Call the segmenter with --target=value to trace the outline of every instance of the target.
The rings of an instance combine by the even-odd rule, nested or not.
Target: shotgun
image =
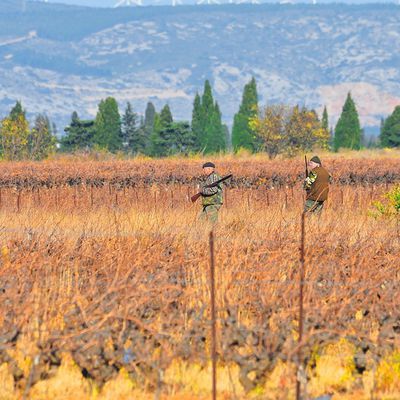
[[[221,183],[229,179],[234,175],[230,174],[226,176],[211,184],[204,186],[204,188],[210,188],[218,186]],[[191,199],[192,203],[196,202],[202,195],[202,193],[200,192],[191,197]]]
[[[307,157],[305,154],[305,164],[306,178],[308,177],[309,173],[308,168],[308,164]]]

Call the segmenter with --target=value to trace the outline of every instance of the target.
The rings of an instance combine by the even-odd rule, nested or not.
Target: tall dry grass
[[[12,188],[2,188],[0,230],[2,264],[0,269],[1,333],[0,362],[10,397],[55,398],[96,395],[126,398],[202,398],[209,394],[209,297],[208,224],[198,221],[199,206],[187,202],[193,186],[155,185],[149,187],[117,189],[106,185],[100,188],[85,186],[16,191]],[[399,348],[399,262],[400,236],[398,219],[373,219],[367,210],[386,190],[386,184],[365,186],[333,186],[328,204],[321,216],[308,216],[306,223],[305,337],[302,363],[306,364],[310,396],[331,392],[343,397],[370,398],[371,394],[399,393],[400,383],[396,353]],[[219,374],[224,398],[280,398],[292,398],[297,349],[297,321],[300,217],[303,201],[302,189],[298,185],[278,189],[230,188],[216,229],[216,247]],[[117,396],[117,387],[125,388]]]

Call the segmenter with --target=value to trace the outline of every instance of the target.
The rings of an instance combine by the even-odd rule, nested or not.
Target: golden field
[[[204,399],[210,397],[210,295],[208,235],[211,227],[197,219],[201,204],[191,204],[187,197],[194,193],[202,159],[84,161],[62,159],[38,163],[4,163],[0,177],[0,222],[1,254],[0,283],[0,399]],[[309,399],[328,393],[335,399],[394,399],[400,396],[400,336],[399,285],[400,224],[398,216],[381,217],[374,214],[372,204],[400,180],[400,167],[396,153],[373,154],[365,153],[356,158],[351,155],[327,156],[326,165],[335,175],[330,197],[322,215],[306,217],[305,331],[301,360],[297,359],[300,224],[303,201],[301,182],[304,175],[302,159],[268,161],[261,157],[221,157],[217,162],[222,173],[234,172],[234,179],[226,188],[226,202],[215,230],[218,376],[219,399],[294,399],[296,365],[300,362],[306,370],[306,391]]]

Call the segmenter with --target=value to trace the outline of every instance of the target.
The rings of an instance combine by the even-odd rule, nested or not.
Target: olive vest
[[[211,193],[203,194],[202,199],[202,203],[203,207],[209,206],[212,205],[222,205],[223,203],[223,191],[222,184],[221,184],[211,189],[206,190]],[[207,178],[203,185],[203,186],[211,184],[215,182],[220,179],[219,175],[215,173],[211,173]]]

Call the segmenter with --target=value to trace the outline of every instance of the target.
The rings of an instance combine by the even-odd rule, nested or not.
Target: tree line
[[[0,122],[0,154],[2,158],[12,160],[30,159],[35,160],[44,159],[56,151],[65,152],[90,151],[102,150],[114,153],[121,152],[130,155],[140,154],[155,157],[163,157],[176,154],[189,155],[195,153],[218,153],[230,150],[237,152],[243,149],[253,153],[263,151],[272,159],[279,154],[284,154],[290,157],[300,152],[307,152],[316,148],[337,151],[343,148],[357,150],[367,145],[360,123],[356,104],[349,92],[336,127],[330,127],[328,113],[325,106],[321,117],[312,109],[306,107],[277,104],[260,107],[256,81],[254,78],[245,85],[239,110],[234,117],[231,137],[228,128],[222,121],[222,116],[218,102],[214,98],[210,82],[206,80],[202,94],[197,93],[194,99],[191,121],[175,121],[168,103],[158,113],[152,102],[147,103],[144,115],[139,115],[128,101],[121,116],[116,98],[108,97],[99,103],[95,119],[81,119],[75,110],[72,115],[70,123],[64,130],[65,134],[57,141],[55,127],[45,115],[38,114],[31,129],[21,103],[17,102],[8,116]],[[379,144],[384,147],[400,147],[400,106],[397,106],[389,117],[382,120]]]

